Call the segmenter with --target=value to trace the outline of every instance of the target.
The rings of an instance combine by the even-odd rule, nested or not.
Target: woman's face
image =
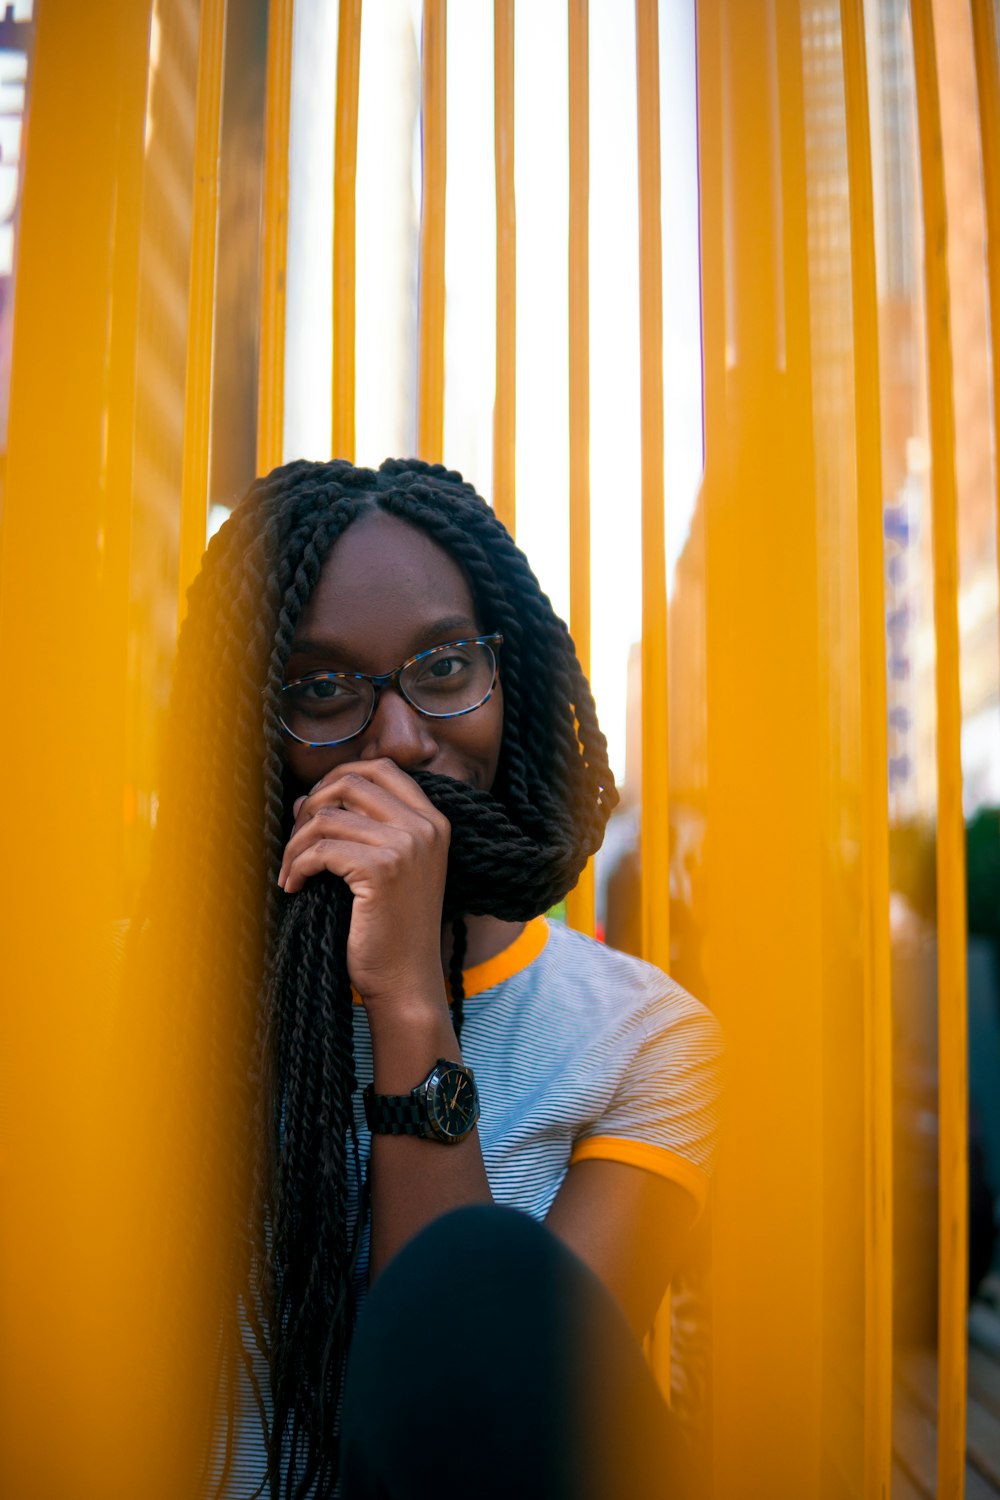
[[[420,651],[495,629],[495,622],[479,619],[467,579],[453,559],[421,530],[379,510],[371,510],[353,522],[331,550],[314,591],[300,619],[285,673],[286,682],[321,670],[386,674]],[[395,685],[380,692],[371,721],[361,733],[337,746],[311,748],[285,736],[285,760],[298,790],[307,790],[329,771],[346,762],[387,757],[405,771],[426,770],[490,790],[496,775],[503,729],[503,702],[499,679],[491,697],[481,707],[458,717],[438,720],[421,714],[404,699]]]

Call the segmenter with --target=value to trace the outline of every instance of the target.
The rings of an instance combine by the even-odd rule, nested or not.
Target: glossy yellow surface
[[[893,1353],[892,1000],[890,967],[886,669],[882,475],[875,228],[870,151],[870,118],[863,6],[860,0],[841,0],[841,19],[844,55],[845,114],[850,185],[851,265],[853,295],[854,397],[861,680],[861,881],[864,1006],[864,1494],[884,1500],[891,1486]]]
[[[994,311],[1000,307],[1000,46],[995,13],[992,6],[974,1],[971,6],[979,114],[987,236],[987,267],[989,294],[991,351],[993,376],[992,385],[992,426],[995,453],[1000,440],[1000,380],[996,372],[1000,371],[1000,318]],[[994,462],[994,477],[998,536],[1000,536],[1000,463]]]
[[[823,1140],[824,873],[827,861],[824,751],[819,646],[818,545],[809,378],[801,66],[796,6],[741,0],[701,0],[698,6],[702,288],[705,374],[704,610],[707,663],[704,890],[709,998],[726,1034],[729,1128],[719,1172],[712,1247],[715,1483],[718,1497],[819,1496],[823,1389],[823,1182],[829,1167]],[[830,1256],[843,1249],[831,1229]]]
[[[569,534],[570,630],[584,674],[591,675],[590,370],[589,275],[589,103],[588,0],[568,0],[569,136],[569,309],[568,332],[569,448]],[[594,866],[589,862],[573,891],[567,896],[567,921],[578,930],[594,935]]]
[[[283,460],[286,280],[288,213],[288,157],[290,118],[293,0],[273,0],[268,12],[267,74],[264,143],[263,221],[257,415],[257,473],[264,474]]]
[[[331,455],[353,461],[355,456],[355,312],[356,190],[360,51],[362,0],[340,0],[338,37],[334,185],[333,272],[333,353]]]
[[[641,924],[643,957],[669,973],[671,966],[669,907],[669,808],[667,746],[667,625],[664,517],[663,348],[658,10],[655,0],[636,0],[636,29],[640,256],[639,279],[641,370],[642,510],[642,711]]]
[[[664,318],[661,117],[676,123],[659,71],[663,6],[636,0],[637,158],[620,164],[639,183],[639,263],[628,290],[640,303],[642,546],[641,721],[641,951],[711,1006],[726,1033],[728,1125],[711,1208],[698,1233],[712,1310],[706,1366],[715,1500],[818,1500],[839,1490],[883,1500],[892,1492],[894,1334],[905,1286],[924,1294],[935,1230],[906,1199],[916,1132],[899,1104],[909,1047],[936,1025],[939,1063],[938,1495],[963,1494],[967,1221],[965,874],[959,692],[963,411],[954,398],[964,362],[949,260],[940,4],[913,0],[889,44],[870,0],[807,8],[796,0],[697,0],[697,104],[705,474],[676,557],[667,552],[664,509],[673,455],[664,449]],[[271,4],[260,105],[225,0],[159,0],[157,5],[39,0],[17,243],[16,309],[0,558],[0,659],[14,714],[0,745],[0,824],[4,829],[0,1119],[7,1142],[0,1272],[4,1476],[17,1500],[133,1500],[138,1471],[147,1496],[192,1494],[213,1351],[197,1331],[149,1385],[148,1352],[175,1339],[174,1319],[146,1294],[157,1267],[185,1263],[184,1204],[165,1228],[145,1172],[148,1140],[115,1141],[123,1077],[136,1089],[167,1077],[151,1021],[117,1005],[104,936],[132,906],[156,816],[156,744],[176,615],[203,548],[208,504],[233,498],[228,477],[213,492],[213,430],[262,472],[282,459],[292,0]],[[606,414],[591,406],[590,297],[622,290],[592,286],[589,187],[598,95],[590,72],[588,0],[567,0],[568,152],[569,623],[585,670],[592,668],[591,437]],[[446,4],[425,0],[419,68],[423,161],[417,313],[408,402],[420,455],[442,461],[445,271]],[[514,530],[516,319],[514,0],[495,0],[493,143],[497,261],[493,488],[499,515]],[[362,0],[340,0],[334,174],[332,452],[352,458],[355,446],[355,254]],[[971,0],[981,146],[993,372],[1000,368],[1000,101],[994,9]],[[219,314],[225,233],[241,288],[257,287],[257,220],[262,220],[259,296],[242,299],[259,336],[259,373],[222,413],[218,369],[248,363],[245,340]],[[924,911],[889,862],[914,832],[936,871],[936,910]],[[58,668],[61,722],[45,734],[27,720],[25,683]],[[566,904],[572,925],[593,931],[595,878],[589,868]],[[668,1313],[651,1344],[658,1378],[671,1383]],[[887,616],[913,611],[909,656],[888,636]],[[223,97],[245,111],[225,148]],[[988,410],[996,450],[1000,383],[994,378]],[[167,356],[178,327],[185,341],[179,374]],[[901,145],[896,178],[886,165],[891,132]],[[897,728],[904,698],[915,724]]]
[[[516,212],[514,172],[514,39],[515,17],[513,0],[494,0],[494,138],[496,193],[496,360],[493,450],[493,505],[498,516],[512,536],[516,530],[516,481],[515,477],[516,421]]]
[[[446,104],[446,0],[425,0],[421,52],[421,91],[422,194],[421,201],[419,280],[419,352],[417,436],[417,455],[431,462],[442,462],[443,432],[445,278]]]
[[[965,841],[962,801],[961,716],[959,665],[957,513],[952,357],[944,172],[931,0],[914,0],[911,8],[922,194],[931,456],[937,720],[937,798],[938,1062],[939,1132],[938,1495],[961,1497],[964,1492],[967,1358],[966,1333],[968,1242],[968,1046],[966,952]]]
[[[150,612],[130,609],[130,554],[148,521],[136,501],[133,448],[140,247],[151,6],[102,0],[88,7],[52,0],[38,14],[31,84],[31,121],[19,221],[17,308],[0,567],[0,656],[8,683],[48,669],[58,671],[63,715],[53,732],[36,734],[21,714],[0,748],[0,798],[8,857],[3,862],[4,941],[0,946],[4,1179],[2,1404],[4,1490],[28,1500],[64,1495],[126,1500],[141,1473],[143,1493],[156,1496],[191,1492],[192,1431],[180,1417],[175,1376],[166,1358],[157,1371],[162,1400],[150,1400],[150,1353],[165,1333],[162,1312],[149,1297],[151,1257],[142,1192],[126,1194],[144,1145],[123,1138],[115,1105],[132,1052],[123,1035],[143,1047],[145,1018],[117,1012],[107,957],[109,925],[128,908],[123,876],[130,826],[125,746],[136,657],[152,648]],[[176,622],[176,550],[161,573],[161,603]],[[168,1258],[177,1247],[167,1238],[154,1253]]]
[[[226,22],[226,0],[204,0],[199,21],[199,51],[195,133],[195,176],[192,191],[192,231],[184,437],[179,550],[179,622],[186,612],[186,591],[194,577],[204,551],[208,510],[213,348],[215,325],[215,296],[219,194],[219,167],[223,69]]]

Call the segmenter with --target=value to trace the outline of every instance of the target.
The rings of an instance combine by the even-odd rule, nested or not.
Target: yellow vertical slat
[[[996,489],[998,540],[998,560],[1000,560],[1000,68],[996,22],[993,6],[980,0],[971,1],[980,126],[986,218],[990,337],[991,343],[994,473]]]
[[[964,1490],[967,1362],[966,1333],[968,1233],[968,1123],[965,844],[962,798],[958,604],[957,495],[944,169],[934,33],[931,0],[912,0],[911,9],[922,195],[930,430],[936,662],[938,815],[936,843],[938,950],[939,1162],[938,1496],[961,1500]]]
[[[830,769],[824,734],[828,683],[823,648],[809,329],[809,295],[801,11],[798,0],[697,0],[698,127],[706,460],[700,504],[704,517],[705,720],[704,961],[727,1052],[726,1112],[730,1122],[713,1195],[712,1269],[714,1494],[727,1500],[760,1495],[812,1500],[821,1492],[824,1266],[841,1246],[825,1243],[824,1182],[829,1172],[824,1139],[824,885],[829,867]]]
[[[262,234],[261,298],[259,348],[256,458],[258,474],[266,473],[283,459],[284,365],[288,207],[288,161],[292,52],[293,0],[270,0],[268,23]]]
[[[496,379],[493,445],[493,509],[511,535],[515,535],[516,513],[515,462],[516,448],[516,219],[514,165],[514,0],[494,0],[494,102],[496,206]]]
[[[338,40],[334,181],[333,278],[333,340],[331,456],[354,461],[356,441],[355,430],[356,230],[356,184],[362,0],[340,0]]]
[[[877,287],[867,68],[862,0],[841,0],[841,13],[850,203],[853,316],[861,683],[861,836],[864,1005],[864,1249],[865,1283],[864,1366],[864,1494],[872,1500],[887,1500],[891,1487],[893,1346],[892,1341],[893,1254],[892,1180],[892,1004],[890,971],[887,728],[883,523]]]
[[[642,496],[642,805],[641,824],[642,948],[644,957],[664,970],[670,969],[669,896],[669,823],[667,745],[667,625],[664,514],[662,283],[658,13],[656,0],[636,0],[636,34],[639,194]]]
[[[444,365],[446,153],[446,0],[424,0],[422,40],[422,102],[421,107],[422,181],[419,294],[419,374],[417,442],[419,456],[430,462],[442,462]]]
[[[132,1057],[121,1036],[142,1035],[144,1016],[117,1010],[102,947],[112,920],[125,914],[122,861],[129,652],[144,653],[155,639],[150,610],[130,607],[130,543],[143,514],[134,508],[135,384],[151,5],[113,0],[49,0],[36,11],[21,203],[0,567],[0,663],[8,683],[76,662],[58,675],[62,734],[37,724],[38,694],[22,695],[0,749],[0,820],[11,852],[0,878],[5,923],[0,968],[0,1006],[0,1137],[17,1148],[4,1150],[4,1228],[0,1253],[2,1461],[4,1493],[26,1500],[73,1494],[83,1500],[125,1500],[137,1486],[150,1497],[193,1493],[195,1446],[172,1401],[178,1374],[164,1351],[162,1303],[150,1293],[161,1261],[128,1255],[146,1206],[119,1193],[122,1158],[132,1147],[108,1102]],[[67,840],[58,787],[72,788],[72,834]],[[156,1254],[167,1259],[175,1247],[159,1243]],[[151,1372],[150,1348],[164,1355]]]
[[[589,680],[591,669],[590,400],[589,325],[589,79],[588,0],[568,0],[569,135],[569,315],[568,319],[570,628],[580,662]],[[567,919],[574,928],[594,935],[594,872],[590,861],[567,899]]]
[[[210,468],[211,409],[218,218],[220,133],[227,0],[201,0],[194,150],[195,157],[189,290],[184,419],[184,440],[179,543],[179,624],[186,613],[186,592],[196,572],[205,546]]]

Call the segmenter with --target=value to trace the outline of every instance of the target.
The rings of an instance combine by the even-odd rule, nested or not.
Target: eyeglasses
[[[419,653],[385,675],[354,672],[316,672],[283,685],[280,725],[290,737],[312,748],[337,745],[360,734],[372,719],[380,691],[395,685],[409,704],[424,716],[443,719],[464,715],[483,705],[491,696],[496,683],[497,661],[495,651],[503,642],[501,633],[451,642]]]

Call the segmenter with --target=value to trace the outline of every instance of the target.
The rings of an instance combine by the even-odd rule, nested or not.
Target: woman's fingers
[[[324,837],[304,847],[291,859],[287,854],[279,881],[287,895],[300,891],[310,877],[325,871],[339,876],[346,881],[355,895],[363,895],[365,886],[391,875],[391,867],[401,863],[398,853],[383,846],[354,842],[348,839]]]
[[[297,822],[309,816],[320,806],[333,805],[364,813],[381,822],[406,824],[405,812],[428,821],[437,829],[444,831],[449,826],[446,818],[434,806],[413,779],[388,758],[369,761],[347,763],[328,772],[298,805]]]
[[[416,837],[412,831],[379,821],[368,815],[352,811],[341,806],[326,804],[317,807],[301,821],[297,821],[296,827],[286,845],[277,882],[284,887],[289,869],[298,856],[311,846],[327,841],[348,842],[375,847],[397,844],[404,848]]]

